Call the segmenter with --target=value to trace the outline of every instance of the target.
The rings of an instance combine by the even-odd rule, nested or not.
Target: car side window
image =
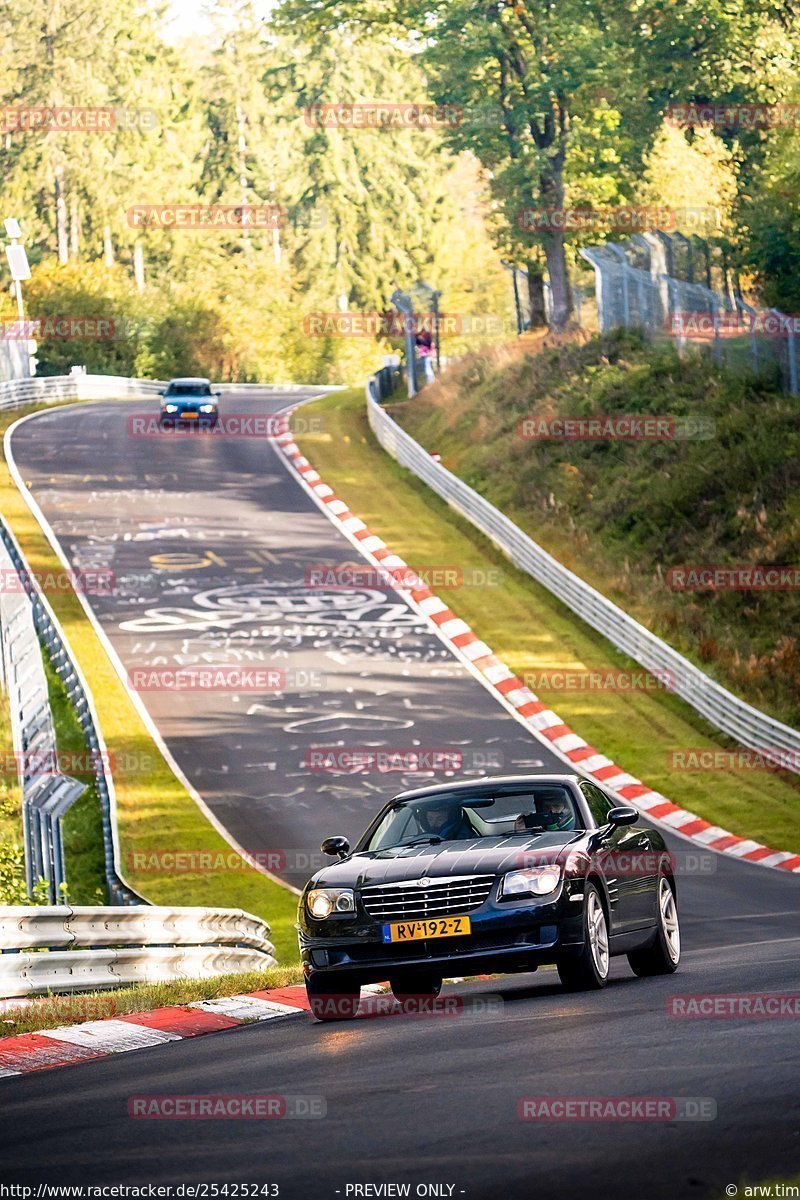
[[[614,807],[613,802],[595,785],[588,782],[582,782],[580,786],[594,818],[599,826],[607,824],[609,811]]]

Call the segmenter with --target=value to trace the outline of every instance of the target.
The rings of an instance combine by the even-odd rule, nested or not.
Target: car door
[[[638,825],[616,827],[603,835],[597,847],[595,859],[606,880],[611,908],[612,933],[619,933],[637,929],[652,923],[655,915],[654,863],[648,836]],[[586,800],[599,826],[607,824],[608,812],[619,804],[594,784],[584,780],[580,785]]]

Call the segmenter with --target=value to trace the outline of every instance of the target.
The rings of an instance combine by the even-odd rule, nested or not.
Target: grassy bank
[[[634,335],[622,334],[581,344],[570,343],[543,350],[526,343],[471,358],[413,401],[390,406],[394,414],[421,444],[440,453],[446,465],[508,515],[557,558],[751,704],[794,726],[800,725],[800,586],[789,590],[676,590],[671,568],[710,566],[800,565],[800,398],[779,393],[777,380],[721,371],[708,360],[691,355],[682,362],[671,346],[649,347]],[[664,415],[705,424],[702,436],[669,441],[532,440],[521,420],[628,414]]]
[[[296,899],[293,893],[238,860],[167,766],[142,722],[74,592],[54,590],[49,599],[92,690],[98,716],[112,762],[117,799],[123,869],[129,882],[153,903],[169,905],[207,905],[240,907],[258,915],[269,922],[279,961],[287,966],[298,959],[295,930]],[[10,476],[4,460],[0,462],[0,509],[10,524],[33,571],[44,574],[61,570],[58,560]],[[151,856],[183,849],[210,853],[230,866],[213,872],[138,876],[132,866],[136,851]],[[0,415],[0,435],[22,412]]]
[[[358,515],[417,571],[439,564],[458,565],[466,578],[495,580],[492,586],[462,586],[441,591],[451,607],[522,677],[562,671],[614,673],[638,669],[569,612],[555,597],[511,566],[502,553],[378,447],[367,424],[362,389],[353,389],[315,401],[314,411],[324,413],[325,434],[298,436],[298,442],[324,478]],[[756,772],[691,772],[673,769],[672,751],[690,747],[718,748],[727,744],[684,704],[664,691],[633,690],[623,694],[605,690],[575,692],[540,689],[541,697],[593,745],[672,800],[733,831],[783,849],[800,850],[800,782],[793,775]]]

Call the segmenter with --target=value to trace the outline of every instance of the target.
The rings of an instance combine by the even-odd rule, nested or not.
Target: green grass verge
[[[132,985],[113,990],[88,992],[77,995],[64,995],[41,997],[18,1009],[7,1007],[0,1023],[0,1036],[29,1033],[44,1029],[75,1024],[85,1021],[151,1011],[164,1006],[186,1005],[192,1002],[302,983],[302,971],[298,966],[270,968],[262,972],[255,971],[225,975],[199,980],[185,979],[162,983]]]
[[[297,442],[322,476],[361,518],[417,571],[440,563],[500,575],[498,586],[464,586],[440,592],[453,609],[519,675],[565,670],[605,672],[640,669],[587,627],[550,593],[513,567],[498,549],[383,451],[375,441],[367,423],[363,390],[353,389],[316,400],[313,412],[322,416],[325,433],[298,435]],[[800,851],[800,780],[786,773],[740,772],[694,773],[672,769],[671,751],[688,747],[720,748],[729,744],[680,700],[664,692],[556,691],[540,690],[541,697],[588,742],[678,804],[742,836],[753,837],[777,849]]]
[[[81,905],[102,905],[108,902],[104,865],[104,853],[101,806],[89,760],[85,739],[76,713],[62,681],[53,668],[43,646],[43,655],[60,761],[64,772],[84,783],[86,789],[66,814],[62,822],[65,868],[68,885],[64,899],[67,903]]]
[[[718,564],[732,566],[789,565],[800,563],[800,399],[781,392],[777,377],[719,368],[708,357],[689,354],[681,360],[671,344],[648,345],[638,335],[619,332],[581,344],[574,341],[544,346],[527,338],[499,351],[475,353],[414,399],[391,404],[391,411],[420,444],[441,454],[445,465],[499,508],[559,560],[745,700],[791,726],[800,726],[800,588],[677,590],[670,585],[669,569]],[[531,439],[520,420],[600,416],[609,414],[664,415],[706,425],[704,436],[650,441]]]
[[[295,931],[296,897],[287,889],[234,858],[226,841],[216,832],[162,758],[73,591],[54,591],[48,597],[91,689],[113,768],[123,869],[128,881],[152,903],[172,906],[199,905],[240,907],[269,922],[279,961],[286,966],[299,960]],[[61,572],[61,565],[11,477],[4,459],[0,459],[0,509],[14,532],[32,569],[42,575]],[[180,850],[209,852],[230,866],[213,872],[141,874],[134,869],[135,854],[157,855]],[[12,422],[36,407],[0,415],[0,437]],[[76,828],[72,852],[81,832]]]

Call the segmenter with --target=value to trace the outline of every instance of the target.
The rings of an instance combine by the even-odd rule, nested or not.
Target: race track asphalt
[[[50,1073],[0,1080],[0,1170],[4,1181],[25,1184],[277,1183],[285,1200],[390,1195],[380,1184],[410,1185],[409,1195],[546,1200],[589,1194],[623,1200],[721,1197],[726,1184],[782,1178],[800,1173],[800,1100],[797,1019],[676,1019],[667,1012],[670,995],[798,992],[800,884],[797,878],[716,855],[692,856],[687,841],[667,835],[684,868],[678,881],[685,949],[678,975],[637,981],[622,958],[613,963],[611,983],[603,993],[565,995],[553,973],[448,985],[448,993],[479,1001],[452,1017],[377,1016],[325,1027],[304,1017],[256,1025]],[[360,776],[311,771],[301,765],[314,748],[458,750],[466,772],[520,771],[557,764],[447,652],[432,632],[386,588],[360,595],[309,587],[310,571],[322,564],[352,562],[354,552],[286,471],[269,439],[133,438],[125,419],[147,406],[111,402],[50,412],[20,427],[13,439],[14,458],[76,567],[102,566],[117,573],[114,595],[91,597],[94,610],[128,668],[158,670],[207,663],[294,671],[296,689],[264,693],[146,691],[142,698],[181,767],[231,834],[246,847],[283,853],[283,877],[302,884],[325,833],[355,834],[380,801],[419,777],[373,770]],[[182,1121],[130,1119],[129,1096],[164,1094],[262,1093],[324,1097],[327,1113],[323,1119]],[[517,1111],[522,1097],[633,1097],[712,1100],[713,1120],[522,1122]],[[228,411],[268,413],[298,397],[272,393],[246,400],[222,397]]]

